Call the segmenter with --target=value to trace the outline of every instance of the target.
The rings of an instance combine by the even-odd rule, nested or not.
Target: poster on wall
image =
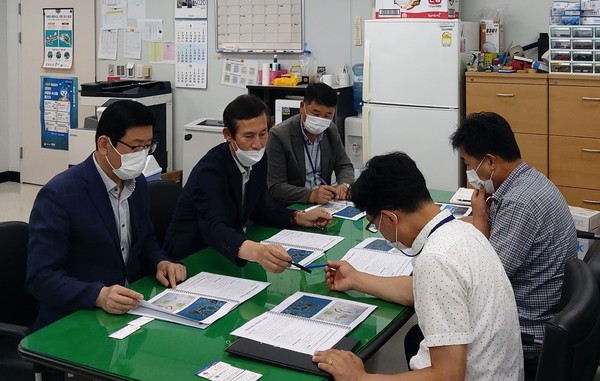
[[[69,128],[78,128],[77,117],[78,113],[77,108],[77,92],[78,86],[76,77],[66,78],[46,77],[42,75],[41,80],[40,113],[41,117],[41,148],[61,150],[68,150],[68,140]]]
[[[175,18],[202,19],[207,19],[207,0],[177,0],[175,3]]]
[[[44,57],[43,68],[68,69],[72,68],[73,56],[73,30],[74,12],[73,8],[43,8],[44,22]]]
[[[253,85],[257,84],[258,68],[258,60],[230,59],[224,59],[221,78],[221,84],[223,85],[237,87],[245,89],[247,85]]]

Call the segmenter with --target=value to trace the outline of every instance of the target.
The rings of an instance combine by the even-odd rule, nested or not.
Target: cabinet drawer
[[[600,128],[598,128],[598,117],[600,114],[600,87],[562,86],[550,86],[549,91],[549,134],[556,135],[588,137],[600,138]]]
[[[466,106],[467,114],[483,111],[491,111],[503,116],[509,123],[514,132],[548,134],[548,111],[547,86],[541,85],[508,84],[500,83],[475,83],[467,82],[466,89]]]
[[[600,139],[553,136],[549,136],[549,169],[550,179],[557,185],[580,188],[596,189],[600,191]]]
[[[529,165],[535,168],[548,177],[548,139],[547,135],[524,134],[520,133],[515,133],[516,140],[521,152],[522,159]]]
[[[590,209],[600,210],[600,190],[596,190],[559,186],[557,187],[563,195],[569,205],[574,206],[582,207]]]

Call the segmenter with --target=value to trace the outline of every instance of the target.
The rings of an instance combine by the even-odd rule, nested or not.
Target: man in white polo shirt
[[[390,376],[367,374],[360,359],[349,351],[329,350],[315,353],[313,360],[318,363],[319,368],[332,374],[335,380],[367,380],[383,378],[407,380],[523,380],[523,361],[518,316],[512,289],[501,262],[485,236],[470,224],[457,220],[447,211],[441,211],[431,200],[424,178],[411,158],[401,152],[372,158],[358,180],[350,187],[350,195],[357,208],[366,211],[370,229],[375,226],[390,243],[406,255],[413,256],[413,276],[381,277],[358,271],[345,261],[329,261],[325,271],[328,287],[333,290],[344,291],[352,289],[371,294],[386,300],[409,306],[414,306],[424,337],[417,354],[409,361],[412,372]]]

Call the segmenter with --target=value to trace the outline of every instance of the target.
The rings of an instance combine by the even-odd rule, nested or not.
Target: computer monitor
[[[287,119],[295,115],[300,113],[300,104],[301,100],[291,99],[275,99],[275,124],[278,124]]]

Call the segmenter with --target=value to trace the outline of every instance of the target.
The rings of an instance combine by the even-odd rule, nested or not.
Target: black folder
[[[312,356],[302,353],[276,347],[245,338],[239,338],[225,350],[232,354],[251,358],[255,360],[266,362],[321,376],[328,377],[329,374],[319,369],[316,364],[312,362]],[[344,337],[332,348],[351,351],[360,341],[349,337]]]

